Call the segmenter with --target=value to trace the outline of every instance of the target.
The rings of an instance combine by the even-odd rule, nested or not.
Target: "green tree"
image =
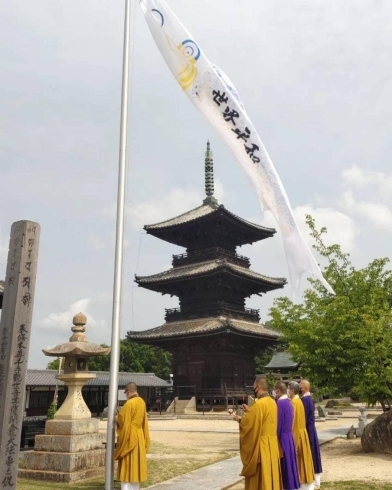
[[[47,365],[46,369],[57,370],[59,369],[59,360],[58,358],[51,361],[47,364]]]
[[[168,379],[172,371],[171,364],[171,354],[159,348],[141,344],[130,343],[126,338],[120,341],[120,359],[119,370],[123,372],[151,372],[163,379]],[[94,371],[110,371],[110,354],[107,356],[99,356],[91,357],[89,361],[89,370]],[[58,369],[60,360],[56,359],[47,365],[47,369]],[[102,343],[103,348],[108,346]]]
[[[51,404],[47,412],[47,420],[49,420],[53,419],[55,414],[57,411],[57,403],[51,403]]]
[[[327,265],[324,269],[324,275],[335,291],[336,296],[330,295],[318,280],[310,280],[314,288],[306,290],[303,303],[295,305],[286,296],[276,299],[270,311],[271,319],[270,325],[283,333],[285,341],[289,343],[289,350],[295,359],[301,362],[301,374],[310,378],[323,394],[339,394],[355,393],[371,404],[380,401],[385,409],[390,408],[392,399],[392,272],[386,269],[389,259],[376,259],[362,269],[355,268],[351,262],[347,253],[343,253],[339,245],[325,246],[322,236],[327,232],[326,228],[316,229],[315,221],[307,214],[307,223],[315,242],[314,247],[327,261]]]

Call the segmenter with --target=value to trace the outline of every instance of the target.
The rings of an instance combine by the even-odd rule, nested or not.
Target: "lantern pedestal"
[[[91,413],[86,404],[83,398],[82,391],[83,386],[91,379],[95,379],[96,375],[91,373],[72,373],[68,374],[57,375],[56,378],[64,382],[68,389],[68,393],[66,398],[61,406],[54,415],[54,420],[72,420],[87,419],[91,418]]]

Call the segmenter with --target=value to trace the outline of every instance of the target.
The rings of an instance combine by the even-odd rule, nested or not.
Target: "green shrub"
[[[49,408],[47,414],[47,420],[53,419],[55,414],[57,411],[57,403],[52,403]]]

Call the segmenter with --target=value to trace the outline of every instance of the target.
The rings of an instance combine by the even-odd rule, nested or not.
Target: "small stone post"
[[[16,489],[20,441],[24,411],[25,383],[29,348],[38,255],[40,232],[39,224],[29,221],[21,221],[13,223],[11,231],[0,326],[0,474],[0,489]]]
[[[358,424],[358,428],[356,431],[356,433],[357,437],[361,437],[363,433],[365,428],[368,424],[366,409],[366,407],[362,406],[360,407],[359,408],[360,414],[362,415],[358,416],[358,418],[359,423]]]

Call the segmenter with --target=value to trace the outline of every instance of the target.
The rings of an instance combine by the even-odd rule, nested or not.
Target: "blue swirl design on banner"
[[[165,25],[164,24],[164,17],[162,13],[160,11],[156,9],[153,9],[150,11],[155,12],[158,14],[159,14],[161,21],[161,26]]]
[[[192,58],[197,61],[199,58],[201,54],[201,52],[198,46],[193,40],[187,39],[188,40],[184,40],[181,44],[183,47],[182,46],[182,51],[183,55],[187,58]]]

